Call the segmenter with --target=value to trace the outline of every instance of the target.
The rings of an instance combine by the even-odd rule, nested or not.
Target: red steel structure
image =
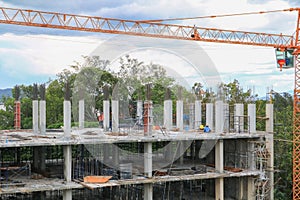
[[[16,130],[22,129],[21,128],[21,105],[20,101],[15,101],[14,110],[15,108],[14,113],[14,126]]]
[[[272,34],[257,32],[250,32],[234,30],[227,30],[211,28],[205,28],[194,26],[189,26],[161,23],[164,21],[172,21],[170,20],[128,20],[78,15],[53,12],[48,12],[24,9],[17,9],[0,7],[0,23],[29,26],[61,29],[92,32],[96,32],[114,34],[122,34],[138,36],[175,39],[234,44],[271,47],[286,49],[294,49],[294,61],[295,74],[294,97],[293,120],[293,200],[300,199],[300,60],[299,56],[300,52],[299,36],[300,16],[300,8],[292,8],[279,11],[294,11],[298,13],[295,35]],[[249,14],[262,14],[268,12],[258,12],[254,13],[247,13],[227,15],[222,16],[233,16]],[[190,18],[179,18],[172,20],[192,19]],[[207,16],[213,18],[218,16]],[[268,11],[271,12],[279,12],[277,11]]]

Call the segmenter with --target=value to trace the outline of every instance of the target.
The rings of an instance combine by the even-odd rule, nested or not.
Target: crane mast
[[[299,59],[300,49],[299,37],[300,31],[300,8],[293,8],[282,11],[298,11],[298,17],[295,38],[291,35],[275,34],[229,30],[210,28],[205,28],[194,26],[188,26],[162,23],[159,21],[131,20],[97,17],[51,12],[40,11],[24,9],[17,9],[0,7],[0,23],[18,25],[60,29],[81,31],[94,32],[113,34],[121,34],[138,36],[187,40],[222,43],[270,47],[288,49],[294,49],[294,64],[295,72],[293,118],[293,200],[300,199],[300,57]]]
[[[295,73],[294,80],[295,78],[294,89],[294,95],[293,116],[293,198],[294,200],[299,199],[300,199],[300,56],[299,58],[300,50],[299,38],[300,30],[300,12],[298,9],[298,15],[296,31],[295,40],[295,49],[294,54],[295,60],[294,67]]]

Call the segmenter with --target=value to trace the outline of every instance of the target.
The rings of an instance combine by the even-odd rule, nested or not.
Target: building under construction
[[[164,100],[161,118],[163,123],[158,123],[153,110],[155,106],[150,99],[136,102],[136,120],[121,118],[119,100],[103,100],[103,123],[100,127],[90,128],[85,128],[85,99],[80,99],[76,104],[72,101],[72,107],[76,108],[78,116],[78,126],[71,128],[71,100],[65,96],[64,105],[64,125],[61,129],[51,130],[46,130],[46,103],[44,98],[33,98],[33,130],[23,130],[19,129],[6,131],[2,129],[0,136],[1,142],[0,161],[1,187],[0,194],[2,199],[62,199],[66,200],[77,199],[204,199],[273,199],[273,104],[266,104],[266,116],[261,116],[265,122],[265,130],[256,131],[256,104],[237,104],[230,106],[221,100],[210,103],[203,103],[199,100],[186,104],[181,100],[173,101],[168,98]],[[19,111],[19,104],[17,100],[15,113],[16,125],[20,124]],[[204,122],[210,126],[211,132],[204,132],[199,128]]]

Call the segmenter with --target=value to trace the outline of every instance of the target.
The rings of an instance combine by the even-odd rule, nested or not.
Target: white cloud
[[[221,1],[221,0],[200,1],[188,0],[176,0],[172,1],[162,0],[146,1],[142,0],[130,1],[114,1],[109,4],[97,1],[81,1],[77,4],[72,1],[65,1],[58,3],[45,3],[44,1],[36,0],[34,1],[10,1],[10,4],[0,0],[0,6],[8,7],[11,6],[22,8],[40,9],[52,11],[69,12],[76,14],[80,12],[87,15],[128,19],[146,19],[190,17],[210,15],[240,13],[246,12],[283,9],[291,7],[290,1],[278,0],[253,2],[245,0],[238,1],[234,0]],[[15,73],[26,71],[33,74],[55,74],[72,64],[74,60],[80,61],[82,55],[89,55],[92,50],[97,47],[101,39],[89,37],[80,37],[37,35],[29,35],[19,36],[12,34],[0,35],[0,49],[2,55],[2,69]],[[293,88],[293,73],[279,74],[276,68],[274,48],[244,46],[240,45],[229,45],[213,43],[202,43],[197,43],[201,46],[212,60],[218,70],[223,76],[224,80],[242,79],[241,83],[245,85],[255,84],[257,87],[264,88],[260,91],[265,91],[265,87],[272,85],[281,90]],[[225,29],[292,34],[295,29],[297,16],[297,12],[283,12],[279,13],[219,18],[200,19],[181,22],[182,24]],[[167,53],[163,54],[160,52],[141,51],[137,55],[142,60],[155,62],[167,66],[178,67],[185,67],[189,65],[183,60]],[[193,70],[184,70],[180,72],[186,76],[193,76]],[[1,45],[5,43],[10,43],[10,47]],[[70,32],[71,36],[75,32]],[[14,31],[14,29],[8,31]]]
[[[16,70],[19,69],[34,74],[42,74],[54,75],[70,65],[75,61],[82,61],[82,55],[89,55],[92,50],[100,43],[99,39],[94,38],[82,37],[55,36],[43,35],[26,35],[22,36],[11,34],[5,34],[0,36],[0,42],[3,41],[9,42],[13,47],[6,47],[0,48],[0,51],[12,60],[18,59],[22,59],[22,63],[13,66],[9,63],[4,63],[4,67],[12,67]],[[8,60],[7,58],[1,58],[3,59]]]

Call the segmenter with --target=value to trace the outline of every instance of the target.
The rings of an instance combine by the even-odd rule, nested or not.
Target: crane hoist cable
[[[202,16],[192,17],[174,18],[157,19],[147,20],[138,20],[141,22],[153,23],[167,21],[176,21],[187,20],[200,19],[211,18],[228,17],[239,16],[248,15],[265,14],[279,12],[296,11],[300,10],[300,8],[287,8],[289,9],[275,10],[265,11],[247,12],[243,13],[225,14],[216,15]]]

